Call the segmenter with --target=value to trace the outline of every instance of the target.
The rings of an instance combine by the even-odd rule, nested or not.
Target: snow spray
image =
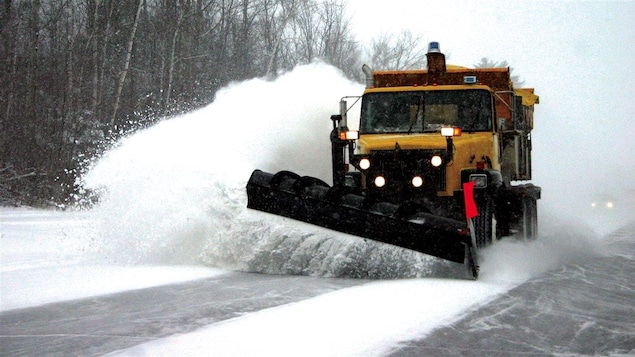
[[[363,85],[348,81],[336,68],[323,64],[316,63],[299,67],[273,81],[254,79],[229,85],[218,92],[213,103],[197,111],[166,120],[121,140],[95,164],[84,178],[85,187],[101,192],[100,204],[94,210],[100,222],[99,250],[113,260],[125,263],[159,263],[204,264],[239,270],[264,272],[340,276],[372,276],[374,271],[381,271],[383,275],[399,276],[407,265],[411,271],[421,271],[428,259],[419,254],[377,244],[267,214],[247,211],[245,186],[252,170],[257,168],[272,172],[289,170],[330,181],[331,172],[329,135],[332,124],[329,116],[338,112],[340,97],[362,93]],[[369,261],[381,267],[371,268]]]
[[[340,97],[361,94],[364,86],[347,80],[336,68],[323,64],[315,63],[299,67],[272,80],[254,79],[229,85],[218,92],[213,103],[192,113],[168,119],[121,140],[94,165],[84,178],[85,187],[101,192],[100,204],[93,210],[99,222],[97,250],[112,261],[130,264],[167,264],[210,265],[226,269],[265,273],[374,278],[389,278],[423,276],[455,276],[462,266],[418,253],[300,223],[288,219],[246,209],[245,185],[253,169],[272,172],[290,170],[302,175],[314,176],[330,182],[330,115],[338,112]],[[353,108],[351,113],[359,112],[359,108]]]

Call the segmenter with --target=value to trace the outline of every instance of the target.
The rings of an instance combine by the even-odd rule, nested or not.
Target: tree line
[[[344,2],[327,0],[3,0],[0,22],[0,47],[2,67],[0,75],[0,200],[36,204],[46,200],[57,203],[66,203],[76,189],[75,180],[84,163],[104,149],[104,145],[121,135],[153,123],[161,118],[195,109],[211,102],[217,90],[228,83],[255,77],[272,77],[297,65],[320,59],[339,68],[350,78],[358,77],[362,50],[351,29]],[[389,38],[376,41],[377,45],[389,46]]]
[[[356,39],[344,1],[338,0],[3,0],[0,14],[0,204],[14,203],[41,204],[45,202],[68,204],[77,188],[75,182],[87,162],[120,136],[172,115],[190,111],[212,102],[216,91],[230,82],[257,77],[274,78],[277,74],[318,59],[337,67],[347,76],[361,81],[362,57],[377,68],[392,69],[419,68],[425,66],[425,48],[420,37],[406,30],[398,35],[382,35],[365,48]]]
[[[270,76],[319,57],[351,74],[359,57],[359,49],[350,29],[344,5],[335,1],[283,0],[3,0],[0,22],[0,47],[2,67],[0,75],[0,142],[0,197],[21,196],[20,200],[28,202],[49,199],[55,202],[65,202],[74,189],[75,178],[83,160],[103,150],[102,145],[123,133],[151,124],[159,118],[191,110],[212,102],[216,90],[229,82],[260,76]]]

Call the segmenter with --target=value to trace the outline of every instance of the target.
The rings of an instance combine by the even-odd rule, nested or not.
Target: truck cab
[[[455,168],[473,166],[482,159],[488,162],[490,167],[500,170],[499,158],[495,149],[498,143],[495,127],[495,111],[493,94],[487,86],[472,87],[453,85],[451,86],[382,88],[367,90],[362,99],[360,122],[360,137],[352,161],[361,173],[361,187],[370,193],[392,202],[410,199],[453,196],[455,191],[461,190],[460,170]],[[446,136],[441,135],[442,129],[447,132]]]

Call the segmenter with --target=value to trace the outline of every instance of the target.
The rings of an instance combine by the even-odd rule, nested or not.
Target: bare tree
[[[120,73],[117,84],[113,107],[112,115],[110,121],[110,128],[114,127],[115,121],[117,117],[121,95],[123,87],[130,65],[132,54],[133,47],[135,40],[136,33],[139,22],[139,18],[142,8],[143,0],[138,0],[132,28],[127,44],[123,68]]]
[[[172,34],[169,46],[167,77],[167,83],[164,92],[163,105],[163,109],[167,110],[170,103],[173,85],[175,68],[175,64],[177,60],[177,54],[176,54],[179,36],[180,31],[184,16],[184,12],[176,2],[177,1],[171,1],[168,10],[168,18],[165,19],[172,25]]]
[[[350,27],[350,21],[345,15],[345,4],[334,2],[323,2],[320,14],[324,28],[319,32],[320,44],[319,42],[321,56],[329,63],[341,69],[346,73],[351,75],[358,72],[360,67],[360,51],[357,44]]]
[[[2,9],[2,15],[0,19],[0,33],[1,39],[0,46],[0,53],[4,54],[0,60],[2,64],[0,71],[0,142],[9,144],[10,128],[8,121],[12,111],[12,106],[14,102],[15,91],[13,78],[17,77],[16,27],[14,23],[14,17],[12,1],[8,0],[3,3]],[[0,145],[0,156],[7,157],[9,153],[8,145]]]
[[[349,71],[352,67],[359,67],[359,50],[348,20],[345,15],[345,5],[335,1],[328,0],[320,2],[302,1],[290,30],[292,47],[290,63],[310,63],[316,59],[320,59],[339,68]]]
[[[90,78],[90,91],[91,95],[90,100],[90,113],[97,118],[101,117],[104,92],[105,84],[106,86],[109,57],[108,49],[111,44],[112,22],[116,5],[112,0],[86,0],[86,14],[88,26],[85,34],[86,38],[86,50],[91,52],[91,59],[84,64],[89,68],[86,69],[87,73],[91,73]],[[108,110],[112,109],[108,106]]]
[[[169,115],[199,107],[213,100],[216,90],[232,81],[258,76],[269,76],[318,59],[342,69],[347,76],[354,77],[359,71],[360,48],[352,33],[343,0],[139,0],[124,2],[113,0],[2,0],[0,9],[0,167],[11,167],[13,172],[2,188],[13,192],[23,190],[41,198],[63,200],[73,188],[75,174],[81,169],[81,163],[108,145],[104,138],[106,132],[114,138],[137,127],[148,125]]]
[[[297,15],[299,1],[295,0],[272,0],[274,1],[265,0],[263,3],[262,15],[256,25],[259,27],[259,32],[263,38],[261,42],[264,44],[262,51],[267,59],[265,70],[265,74],[267,77],[277,72],[281,65],[280,60],[286,30],[288,25]]]
[[[376,39],[372,40],[370,52],[370,66],[377,69],[394,70],[417,69],[426,67],[426,49],[421,36],[415,35],[409,30],[404,30],[396,36],[393,34],[385,34]]]

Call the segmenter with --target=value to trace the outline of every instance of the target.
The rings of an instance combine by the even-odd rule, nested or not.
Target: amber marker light
[[[340,132],[340,140],[358,140],[359,138],[359,132],[354,130],[350,130],[352,131],[344,131]]]

